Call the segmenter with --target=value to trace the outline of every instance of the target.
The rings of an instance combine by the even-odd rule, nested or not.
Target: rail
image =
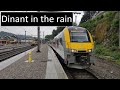
[[[0,52],[0,62],[1,62],[11,57],[26,51],[27,50],[28,50],[34,47],[35,46],[22,46],[20,47],[16,47],[8,51]]]

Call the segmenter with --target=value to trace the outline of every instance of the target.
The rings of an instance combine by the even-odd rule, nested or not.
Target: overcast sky
[[[0,31],[11,32],[11,33],[24,35],[25,34],[25,30],[27,35],[37,36],[37,27],[35,26],[1,26],[1,11],[0,14]],[[40,27],[41,33],[41,37],[43,37],[43,32],[45,37],[45,35],[53,34],[52,33],[53,29],[56,29],[57,26],[42,26]],[[68,11],[71,12],[78,12],[82,14],[77,15],[77,23],[78,25],[83,15],[83,11]],[[73,22],[75,22],[75,15],[73,15]]]

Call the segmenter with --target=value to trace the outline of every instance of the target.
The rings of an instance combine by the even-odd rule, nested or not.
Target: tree
[[[52,36],[55,37],[57,35],[57,31],[55,30],[52,31]]]
[[[57,27],[57,30],[53,30],[52,34],[53,38],[61,32],[65,27]]]
[[[58,36],[58,32],[59,33],[66,27],[57,27],[56,31],[55,29],[53,30],[51,35],[47,35],[44,37],[48,40],[53,39],[57,34]]]
[[[65,27],[57,27],[57,34],[61,32]]]
[[[84,11],[84,14],[81,20],[81,23],[85,22],[90,19],[92,18],[92,16],[97,12],[95,11]]]
[[[74,22],[73,21],[73,26],[77,26],[78,25]]]
[[[52,35],[47,35],[46,34],[45,39],[49,41],[51,39],[53,39]]]

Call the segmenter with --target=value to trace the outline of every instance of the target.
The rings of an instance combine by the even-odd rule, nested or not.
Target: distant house
[[[24,42],[29,43],[30,43],[34,41],[35,40],[21,40],[21,43],[26,43]]]
[[[0,37],[0,44],[9,44],[11,42],[5,37]]]
[[[10,39],[10,44],[14,44],[18,43],[18,40],[16,36],[8,36],[10,37],[9,41]]]
[[[12,36],[2,36],[4,37],[0,37],[0,44],[16,44],[18,42],[17,38],[16,38]]]

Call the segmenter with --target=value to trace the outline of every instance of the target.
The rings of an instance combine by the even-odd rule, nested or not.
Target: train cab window
[[[89,35],[85,32],[76,31],[78,32],[76,32],[75,30],[74,32],[70,32],[70,36],[71,42],[90,42],[88,36]]]

